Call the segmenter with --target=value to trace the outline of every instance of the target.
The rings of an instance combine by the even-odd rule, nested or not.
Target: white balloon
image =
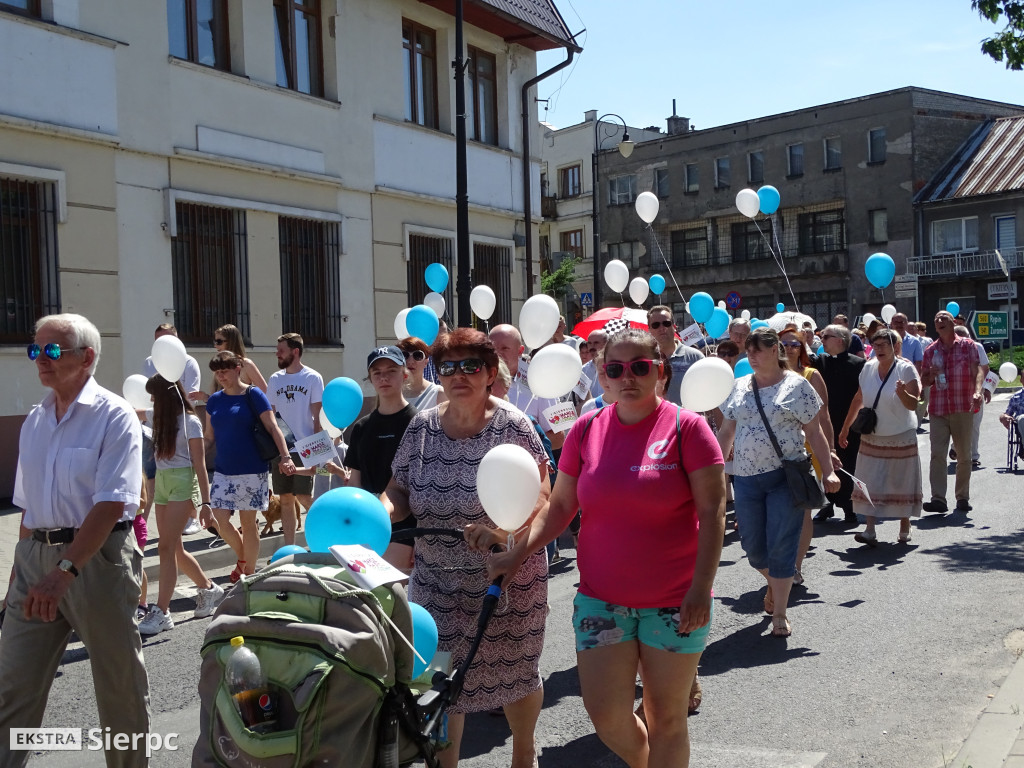
[[[409,337],[409,333],[406,326],[406,317],[410,311],[411,308],[405,308],[398,313],[394,322],[394,329],[396,338],[400,340]]]
[[[749,321],[751,314],[749,310],[748,309],[744,309],[741,313],[741,318]]]
[[[427,307],[434,311],[436,315],[440,318],[444,315],[445,309],[445,299],[440,293],[434,292],[430,292],[425,295],[423,302]]]
[[[535,397],[550,399],[559,398],[569,393],[579,381],[582,370],[582,362],[577,351],[565,344],[552,344],[545,347],[532,356],[527,374],[527,378],[530,390]]]
[[[321,408],[319,416],[319,421],[321,425],[328,433],[332,439],[336,439],[342,434],[342,430],[339,429],[332,424],[327,417],[325,410]]]
[[[611,260],[605,265],[604,272],[605,282],[612,291],[618,293],[625,291],[629,282],[629,271],[627,266],[620,260]]]
[[[882,318],[886,324],[891,323],[893,316],[899,311],[891,304],[887,304],[883,306],[881,312]]]
[[[638,305],[642,305],[649,296],[650,290],[647,280],[641,277],[635,277],[629,284],[629,294],[631,299]]]
[[[878,319],[871,313],[865,313],[862,317],[862,321],[864,325],[869,327],[871,323]]]
[[[531,297],[525,302],[520,312],[519,323],[519,329],[525,344],[532,349],[542,345],[551,339],[558,327],[560,319],[560,308],[553,298],[544,294],[539,294]]]
[[[473,288],[470,295],[470,303],[472,311],[481,319],[486,320],[490,318],[494,311],[496,306],[496,297],[493,291],[489,286],[481,285]]]
[[[718,307],[724,309],[728,308],[727,307],[726,302],[723,300],[719,300],[717,304]]]
[[[999,369],[999,377],[1005,382],[1010,382],[1017,378],[1018,370],[1014,363],[1007,361],[1002,364]]]
[[[681,383],[680,394],[680,402],[683,407],[695,412],[705,412],[719,407],[729,397],[735,382],[734,371],[726,360],[716,357],[708,357],[694,363],[686,372]]]
[[[540,492],[540,475],[537,462],[523,447],[513,444],[501,444],[488,451],[479,464],[477,474],[477,492],[482,506],[489,517],[497,526],[507,531],[516,531],[526,522],[535,507]]]
[[[635,202],[635,209],[638,215],[645,223],[650,224],[655,220],[658,214],[660,206],[660,202],[657,196],[652,192],[646,191],[639,194]]]
[[[735,202],[736,206],[740,213],[749,218],[754,218],[760,210],[760,201],[756,191],[746,188],[739,191],[736,196]]]
[[[152,361],[158,373],[169,382],[176,382],[181,378],[185,370],[187,359],[187,354],[185,346],[175,335],[164,335],[154,341],[151,351]]]
[[[146,390],[147,377],[140,374],[134,374],[127,377],[124,381],[122,391],[124,397],[135,410],[146,410],[152,407],[151,395]]]

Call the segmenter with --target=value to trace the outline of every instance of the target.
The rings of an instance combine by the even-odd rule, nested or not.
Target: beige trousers
[[[931,500],[945,500],[948,480],[947,473],[947,455],[951,439],[957,456],[955,487],[955,500],[968,500],[970,496],[971,462],[971,443],[974,414],[967,412],[930,417],[930,444],[931,448],[930,473]]]

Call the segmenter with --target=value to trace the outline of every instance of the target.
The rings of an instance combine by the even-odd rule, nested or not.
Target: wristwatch
[[[69,573],[74,577],[78,577],[79,572],[71,560],[67,559],[62,559],[57,564],[57,568],[65,573]]]

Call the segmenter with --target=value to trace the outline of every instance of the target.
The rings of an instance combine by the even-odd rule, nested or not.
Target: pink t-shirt
[[[679,607],[692,581],[697,549],[698,519],[687,473],[723,462],[719,445],[705,419],[664,400],[654,412],[636,425],[622,425],[612,404],[598,411],[584,438],[583,431],[590,419],[583,418],[572,427],[562,449],[558,470],[576,478],[582,518],[577,555],[580,574],[580,593],[628,608]],[[679,411],[682,469],[675,421]]]

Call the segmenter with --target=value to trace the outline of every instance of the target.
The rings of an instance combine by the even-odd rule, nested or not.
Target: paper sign
[[[573,390],[573,393],[577,395],[581,400],[585,400],[589,397],[590,389],[592,382],[590,378],[582,372],[579,381]]]
[[[681,334],[680,339],[683,344],[687,346],[693,346],[704,337],[699,325],[695,323],[685,329]]]
[[[302,439],[296,441],[291,453],[297,453],[303,466],[307,468],[320,466],[337,459],[334,443],[328,432],[324,430]]]
[[[862,493],[869,504],[874,507],[875,505],[870,496],[867,485],[862,481],[844,469],[840,468],[839,470],[850,477],[855,485]]]
[[[554,432],[561,432],[568,431],[578,418],[574,405],[571,403],[558,403],[545,409],[542,414]]]
[[[988,390],[991,393],[995,393],[995,391],[998,386],[1000,379],[999,375],[994,371],[990,371],[986,376],[984,383],[983,388]]]
[[[388,563],[370,549],[361,545],[333,545],[329,547],[330,553],[346,568],[358,585],[369,591],[384,584],[405,580],[408,576]]]
[[[527,381],[527,377],[529,366],[529,362],[524,358],[520,358],[518,362],[517,369],[517,378],[521,379],[525,382]]]

